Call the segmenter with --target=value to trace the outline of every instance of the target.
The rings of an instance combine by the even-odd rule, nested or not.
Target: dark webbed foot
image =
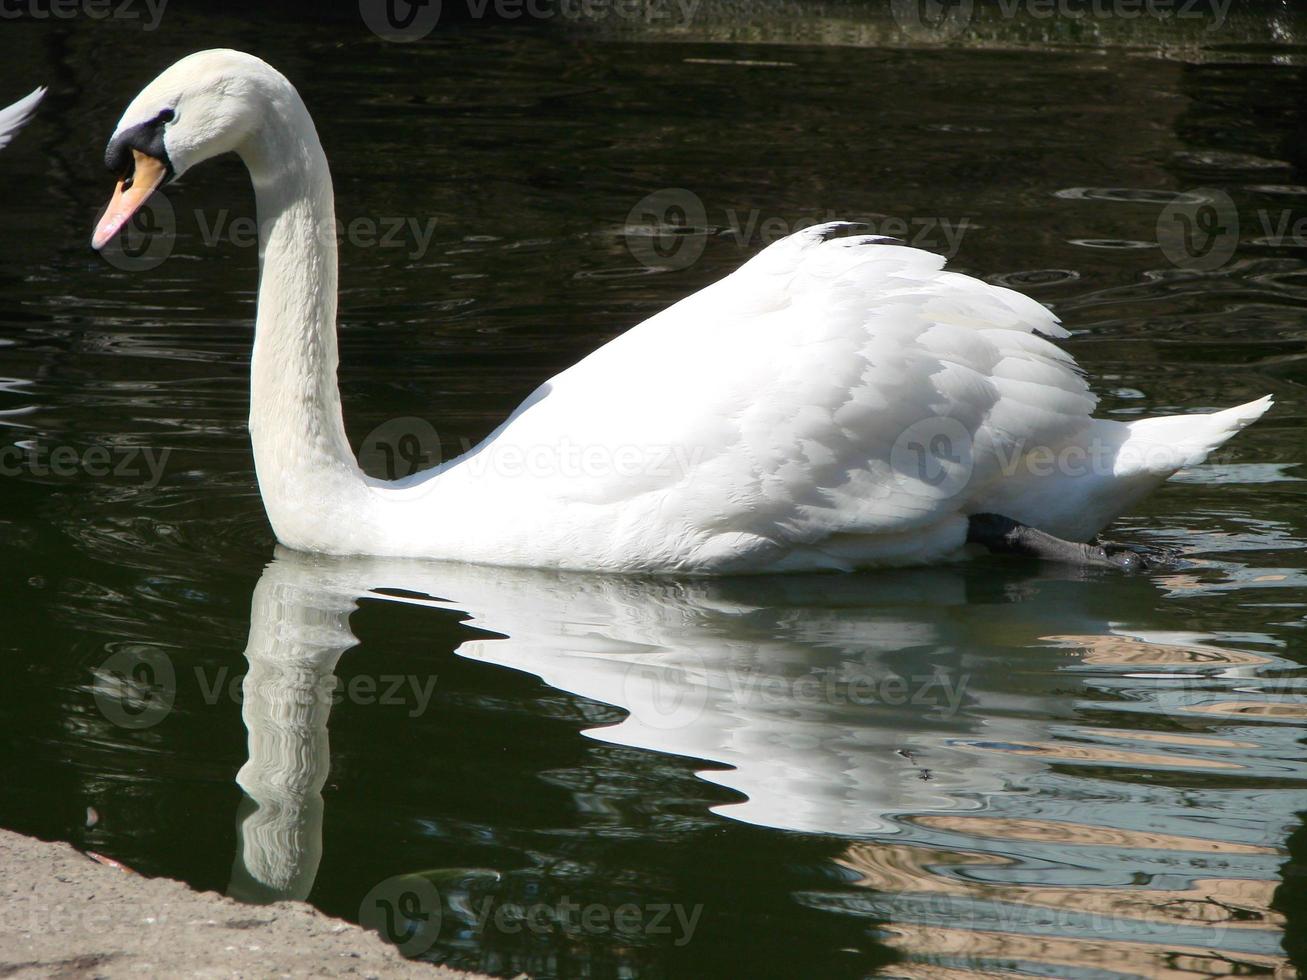
[[[1107,567],[1114,567],[1129,572],[1140,572],[1146,570],[1149,566],[1141,553],[1125,546],[1104,543],[1088,546],[1091,552],[1095,552],[1101,555],[1102,560],[1098,564]]]
[[[1162,567],[1174,561],[1174,555],[1159,549],[1129,547],[1109,542],[1080,543],[1064,540],[998,514],[976,514],[969,518],[968,542],[982,545],[994,552],[1068,563],[1088,567],[1110,568],[1133,572]]]
[[[1174,566],[1179,560],[1179,553],[1170,549],[1139,545],[1125,545],[1115,542],[1097,539],[1091,548],[1098,548],[1109,561],[1128,571],[1145,571]]]

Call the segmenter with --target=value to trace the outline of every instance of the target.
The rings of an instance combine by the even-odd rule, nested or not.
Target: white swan
[[[0,150],[8,145],[16,134],[29,120],[47,91],[44,87],[40,87],[9,106],[0,109]]]
[[[729,276],[645,321],[541,386],[481,444],[453,461],[393,483],[363,474],[346,439],[336,379],[337,260],[331,177],[313,122],[295,89],[280,73],[250,54],[215,49],[194,54],[169,67],[129,105],[109,144],[106,163],[123,177],[92,241],[102,248],[158,187],[210,157],[234,150],[252,173],[260,228],[261,279],[251,370],[251,437],[262,500],[277,538],[291,548],[340,554],[374,554],[597,570],[712,573],[920,564],[958,556],[971,544],[1098,564],[1139,564],[1134,553],[1082,544],[1181,467],[1195,464],[1271,406],[1269,397],[1223,412],[1124,422],[1091,419],[1095,402],[1072,358],[1044,338],[1066,336],[1049,310],[1021,294],[948,271],[934,254],[867,237],[835,237],[843,222],[814,227],[777,242]]]

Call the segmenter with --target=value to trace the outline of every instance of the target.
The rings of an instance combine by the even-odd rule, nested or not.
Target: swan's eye
[[[170,108],[166,108],[160,112],[157,118],[160,122],[167,123],[173,121],[176,117],[176,113],[174,109]]]

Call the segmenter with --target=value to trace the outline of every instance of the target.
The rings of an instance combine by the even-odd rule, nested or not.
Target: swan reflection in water
[[[1085,894],[1155,926],[1159,915],[1123,870],[1168,863],[1171,882],[1212,851],[1248,866],[1221,878],[1192,869],[1200,887],[1239,906],[1236,925],[1263,939],[1237,946],[1265,967],[1280,926],[1269,906],[1277,849],[1261,840],[1211,839],[1240,830],[1174,814],[1185,787],[1110,782],[1114,770],[1215,774],[1226,780],[1285,777],[1283,761],[1248,753],[1249,743],[1215,737],[1234,691],[1252,691],[1262,674],[1286,666],[1271,654],[1223,648],[1199,633],[1139,633],[1129,623],[1158,621],[1159,580],[1101,576],[1055,566],[934,568],[883,575],[671,580],[585,575],[370,558],[341,560],[280,550],[253,591],[243,711],[250,756],[236,778],[244,793],[230,895],[253,902],[308,896],[322,855],[323,786],[330,766],[327,726],[338,661],[355,642],[348,617],[364,598],[458,611],[478,630],[457,649],[458,656],[535,675],[553,688],[625,710],[625,719],[583,732],[600,741],[705,761],[700,776],[739,795],[714,809],[720,816],[763,827],[851,839],[833,863],[874,895],[920,890],[944,896],[992,938],[979,907],[1009,900],[1063,915],[1085,912]],[[1047,846],[1093,845],[1100,878],[1124,874],[1128,887],[1084,891],[1095,876],[1031,887],[1013,848]],[[1181,910],[1161,924],[1177,949],[1210,946],[1209,920],[1193,917],[1172,886],[1155,904]],[[879,921],[918,918],[911,953],[930,952],[931,911],[869,899],[864,914]],[[1101,788],[1115,785],[1116,801],[1076,807],[1075,784],[1055,774],[1062,767]],[[1139,712],[1179,720],[1172,735]],[[1062,783],[1042,792],[1030,787],[1051,774]],[[1164,810],[1171,834],[1149,833]],[[833,898],[816,893],[796,899],[818,906]],[[949,859],[966,874],[940,872]],[[1288,828],[1267,828],[1277,844]],[[1190,837],[1173,829],[1188,818]]]

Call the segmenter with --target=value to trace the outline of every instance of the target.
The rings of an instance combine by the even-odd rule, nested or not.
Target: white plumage
[[[1064,538],[1086,540],[1178,469],[1194,463],[1270,407],[1269,397],[1226,412],[1121,423],[1091,418],[1096,403],[1073,359],[1049,340],[1067,335],[1048,309],[1019,293],[945,270],[942,257],[867,236],[839,237],[852,226],[836,223],[811,228],[776,243],[727,277],[640,324],[544,384],[471,453],[394,484],[362,475],[345,438],[335,377],[335,241],[314,232],[335,222],[329,170],[308,113],[291,84],[262,61],[234,51],[192,55],[161,75],[128,107],[115,139],[173,110],[162,140],[176,172],[233,148],[251,169],[260,214],[262,273],[252,373],[251,431],[262,497],[279,540],[299,549],[605,570],[709,573],[857,567],[935,562],[961,553],[972,513],[997,513]]]
[[[47,91],[43,86],[16,102],[0,110],[0,150],[8,145],[16,134],[29,120]]]

